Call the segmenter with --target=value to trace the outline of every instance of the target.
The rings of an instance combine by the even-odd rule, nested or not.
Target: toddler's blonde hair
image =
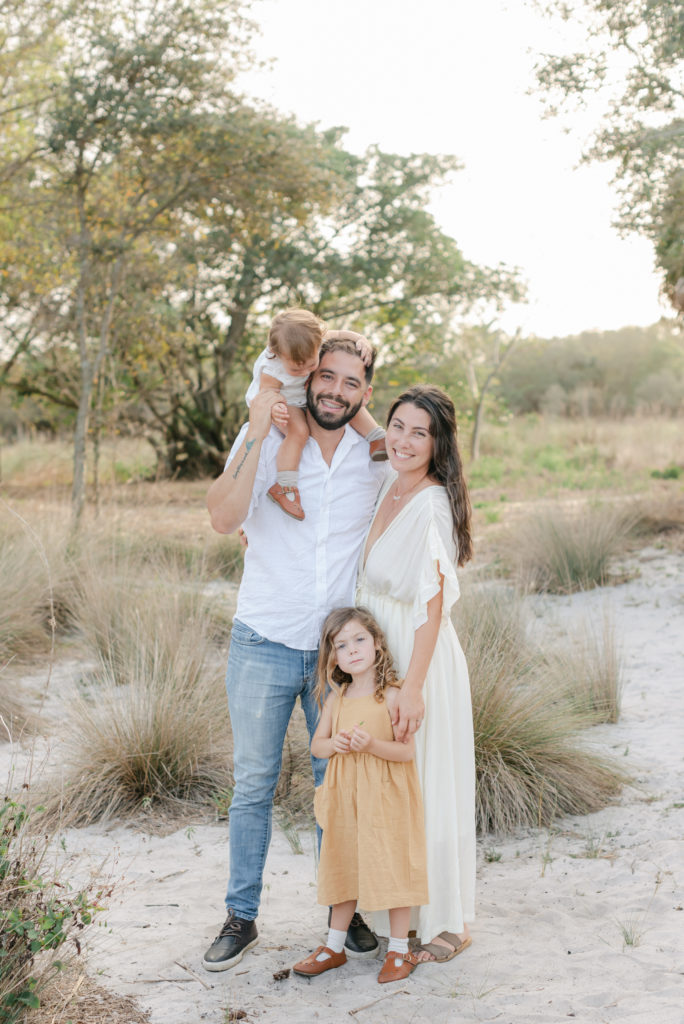
[[[297,364],[304,364],[318,355],[325,330],[325,325],[315,314],[303,309],[293,308],[280,312],[273,320],[269,331],[268,348],[274,354],[286,358]]]

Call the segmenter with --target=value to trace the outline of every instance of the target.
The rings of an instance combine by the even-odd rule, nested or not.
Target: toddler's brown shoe
[[[301,504],[301,498],[297,487],[283,487],[277,482],[267,492],[269,498],[281,507],[286,514],[298,520],[302,520],[306,517]]]
[[[383,461],[388,459],[388,456],[386,448],[385,438],[380,438],[370,442],[369,447],[370,457],[372,461]]]

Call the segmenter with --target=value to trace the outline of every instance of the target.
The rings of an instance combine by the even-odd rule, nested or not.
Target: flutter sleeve
[[[448,620],[452,608],[459,596],[460,590],[456,571],[457,547],[453,537],[453,520],[447,496],[441,488],[430,489],[430,498],[426,506],[422,532],[413,541],[420,550],[418,576],[412,610],[413,629],[417,631],[427,620],[427,604],[440,590],[440,574],[444,577],[442,617]]]

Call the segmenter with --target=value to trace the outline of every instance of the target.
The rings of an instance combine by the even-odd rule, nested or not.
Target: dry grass
[[[0,674],[0,743],[8,741],[15,742],[28,733],[33,733],[39,729],[39,718],[28,704],[26,697],[21,687],[17,686],[17,680],[5,675]]]
[[[476,807],[478,831],[504,833],[523,825],[547,826],[559,815],[594,812],[604,806],[617,794],[626,777],[616,763],[586,748],[579,733],[591,720],[559,699],[540,668],[539,652],[528,642],[520,598],[510,591],[486,586],[468,591],[458,607],[457,628],[469,665],[473,702],[477,790]]]
[[[680,485],[662,486],[648,496],[636,500],[632,503],[631,510],[633,518],[631,534],[639,544],[661,542],[664,538],[684,534],[684,490]]]
[[[202,640],[226,640],[231,622],[230,606],[219,597],[205,598],[199,587],[201,578],[190,584],[175,563],[160,559],[142,563],[127,552],[123,557],[109,545],[101,546],[99,540],[93,546],[81,547],[78,557],[72,561],[69,586],[64,588],[62,598],[70,624],[84,639],[90,652],[109,665],[115,678],[124,678],[131,666],[130,652],[138,647],[155,659],[163,658],[166,644],[170,658],[175,656],[177,638],[196,626],[201,629]]]
[[[510,501],[570,490],[620,493],[647,491],[652,485],[651,472],[661,470],[680,458],[681,419],[655,416],[635,416],[618,419],[581,418],[572,419],[532,414],[486,424],[482,438],[482,460],[467,467],[469,481],[497,495],[503,490]]]
[[[567,594],[616,582],[612,571],[613,559],[622,551],[635,521],[632,511],[623,507],[601,505],[593,507],[586,507],[573,514],[557,511],[546,511],[517,524],[509,537],[507,560],[522,587],[537,592]]]
[[[0,590],[2,597],[0,604],[0,665],[10,660],[25,661],[47,652],[51,645],[51,573],[43,540],[10,513],[0,515]],[[56,559],[59,563],[61,542],[53,536],[46,546],[58,552]]]
[[[617,644],[614,625],[610,616],[606,612],[599,627],[588,622],[580,630],[573,643],[564,647],[555,646],[545,655],[549,688],[565,698],[574,709],[597,723],[615,723],[619,720],[623,677],[622,659]]]
[[[122,686],[106,664],[100,667],[92,689],[67,710],[69,716],[64,726],[65,741],[64,768],[60,791],[44,801],[53,819],[57,813],[63,825],[85,825],[98,820],[135,814],[147,810],[177,814],[195,803],[208,804],[212,795],[230,784],[225,697],[217,673],[202,672],[198,677],[178,658],[170,675],[168,658],[162,658],[150,668],[146,655],[132,660],[131,673],[140,673],[137,681]]]
[[[142,1009],[133,998],[117,994],[99,985],[86,974],[72,967],[56,977],[47,991],[42,995],[40,1008],[33,1011],[30,1018],[30,1024],[148,1024],[150,1019],[149,1012]]]
[[[13,487],[43,491],[70,488],[73,469],[73,450],[70,440],[53,440],[41,438],[37,440],[23,440],[3,446],[2,459],[2,479],[4,484]],[[117,482],[124,483],[136,477],[153,474],[154,462],[154,452],[147,441],[129,438],[116,438],[103,441],[99,473],[101,482],[105,485]],[[92,477],[91,467],[88,467],[88,480]]]
[[[80,824],[149,809],[161,811],[209,801],[211,794],[230,785],[229,750],[225,693],[222,685],[223,665],[218,661],[214,643],[217,630],[215,602],[182,585],[175,574],[167,572],[153,581],[140,579],[130,563],[119,576],[83,571],[71,606],[74,617],[97,661],[78,700],[68,709],[64,728],[64,779],[59,793],[47,801],[52,815],[59,812],[66,824]]]
[[[314,824],[313,805],[314,788],[309,739],[305,716],[298,703],[289,724],[283,751],[282,767],[274,799],[274,804],[284,809],[295,822],[305,824]]]

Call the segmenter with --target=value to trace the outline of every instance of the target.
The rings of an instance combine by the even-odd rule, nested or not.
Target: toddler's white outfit
[[[245,398],[248,408],[260,388],[260,379],[263,371],[281,382],[282,386],[280,390],[284,402],[288,405],[302,408],[306,408],[306,386],[307,378],[293,376],[287,373],[280,358],[267,348],[259,355],[254,365],[252,381],[246,393]]]

